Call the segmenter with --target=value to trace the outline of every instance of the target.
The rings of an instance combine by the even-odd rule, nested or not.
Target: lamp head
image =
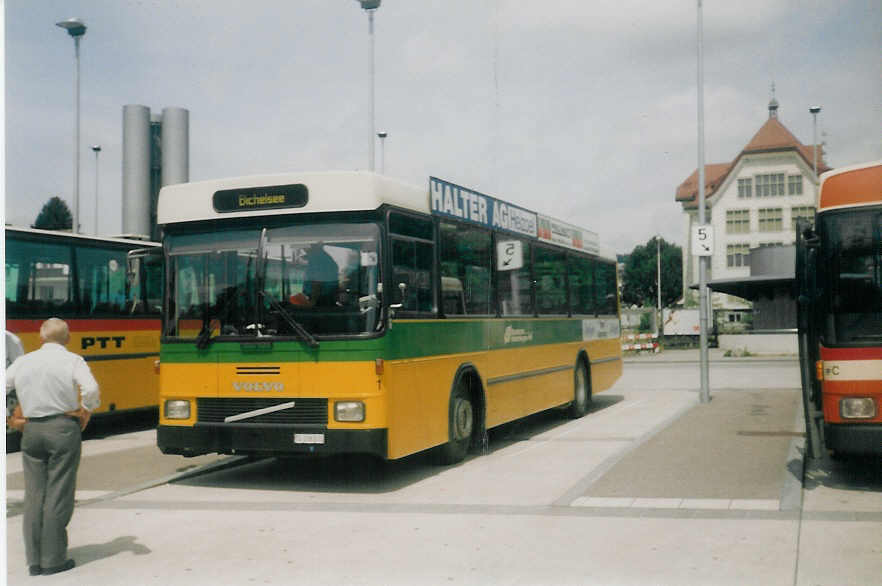
[[[86,25],[78,18],[72,18],[56,23],[56,26],[67,30],[72,37],[79,37],[84,35],[87,29]]]
[[[99,153],[102,149],[103,148],[99,145],[94,145],[90,148],[96,153]]]
[[[360,3],[362,8],[365,10],[376,10],[380,5],[382,0],[355,0]]]
[[[384,131],[381,131],[377,133],[377,136],[382,139],[386,138],[388,135],[388,133]]]
[[[821,106],[811,106],[809,109],[810,113],[814,114],[818,114],[821,110]]]

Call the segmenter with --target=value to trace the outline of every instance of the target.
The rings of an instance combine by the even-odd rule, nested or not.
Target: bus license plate
[[[325,444],[325,438],[324,434],[313,434],[296,433],[294,436],[294,444]]]

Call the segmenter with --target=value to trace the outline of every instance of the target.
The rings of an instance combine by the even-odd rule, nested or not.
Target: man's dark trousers
[[[25,498],[23,531],[28,565],[50,568],[62,565],[67,560],[67,526],[74,511],[76,478],[81,454],[81,431],[77,421],[70,417],[62,415],[56,417],[28,421],[25,425],[21,444],[25,487]]]

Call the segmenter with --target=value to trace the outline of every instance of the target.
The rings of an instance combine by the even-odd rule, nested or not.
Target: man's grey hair
[[[43,342],[51,342],[66,345],[70,339],[69,325],[63,320],[56,317],[52,317],[43,322],[40,328],[40,337]]]

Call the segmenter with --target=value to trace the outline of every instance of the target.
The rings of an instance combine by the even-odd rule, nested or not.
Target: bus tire
[[[460,379],[450,397],[448,423],[448,442],[440,447],[439,454],[440,463],[446,465],[456,464],[464,460],[469,450],[475,428],[475,407],[472,402],[465,379]]]
[[[587,413],[592,399],[591,383],[590,374],[586,365],[584,358],[579,357],[574,373],[574,398],[568,409],[568,416],[573,419],[581,418]]]

